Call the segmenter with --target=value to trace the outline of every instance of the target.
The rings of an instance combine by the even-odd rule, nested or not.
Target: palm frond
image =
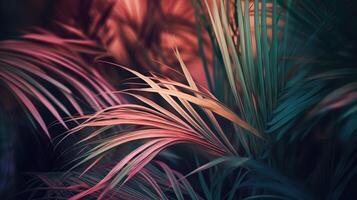
[[[102,193],[94,193],[88,194],[88,197],[107,199],[107,198],[114,199],[181,199],[185,198],[196,199],[202,199],[194,190],[190,183],[186,180],[182,174],[163,163],[164,162],[157,161],[152,164],[148,164],[123,186],[112,188]],[[65,175],[65,176],[61,173],[44,173],[32,175],[36,177],[30,183],[37,186],[35,190],[23,191],[24,194],[30,195],[30,199],[34,199],[39,196],[47,198],[70,198],[79,191],[88,189],[101,180],[98,178],[98,174],[102,174],[103,170],[100,168],[95,168],[94,171],[85,174],[79,173],[74,171]],[[42,190],[46,193],[45,195],[41,194]]]
[[[169,146],[180,143],[188,143],[197,144],[213,155],[238,154],[218,123],[215,115],[222,117],[234,124],[250,131],[252,135],[260,136],[258,132],[234,113],[227,108],[214,98],[210,93],[199,91],[189,74],[184,64],[182,63],[183,70],[189,85],[175,82],[169,79],[159,78],[155,76],[146,76],[128,68],[120,67],[136,75],[142,81],[149,87],[133,88],[123,91],[141,102],[145,104],[145,106],[138,104],[125,104],[109,107],[93,115],[89,115],[78,119],[85,120],[75,128],[71,130],[70,135],[88,127],[101,127],[117,125],[137,125],[139,128],[123,130],[106,138],[86,152],[75,166],[76,167],[99,156],[104,155],[108,152],[124,144],[139,140],[144,140],[143,144],[137,147],[131,152],[119,161],[105,177],[93,187],[73,197],[73,199],[81,198],[89,194],[105,188],[113,188],[118,184],[122,185],[143,168],[148,163],[161,151]],[[172,109],[165,108],[151,100],[134,92],[148,92],[158,94]],[[89,139],[93,138],[101,132],[96,131],[80,142],[85,142]],[[217,130],[211,129],[212,125]],[[199,113],[204,111],[205,115]],[[234,134],[232,137],[237,138]]]
[[[35,119],[45,133],[50,137],[46,123],[40,113],[36,103],[43,105],[64,127],[68,128],[62,117],[67,117],[71,118],[76,113],[83,115],[85,110],[98,110],[104,108],[109,105],[115,105],[121,103],[120,98],[116,95],[112,94],[113,88],[97,71],[94,67],[90,66],[80,55],[87,54],[94,56],[98,55],[101,51],[93,41],[84,38],[82,39],[65,39],[40,29],[37,33],[27,33],[17,40],[6,40],[0,42],[1,66],[0,70],[1,80],[1,84],[5,87],[23,104],[26,109]]]
[[[345,36],[341,28],[343,23],[340,19],[346,19],[348,15],[342,10],[348,10],[345,5],[334,7],[334,1],[328,1],[323,3],[315,1],[253,1],[220,1],[219,5],[208,6],[208,14],[214,32],[213,43],[218,62],[215,68],[224,68],[231,95],[217,95],[230,97],[221,99],[228,105],[237,106],[238,111],[242,113],[242,118],[251,124],[271,140],[271,144],[265,148],[268,152],[259,152],[257,157],[266,158],[266,162],[290,176],[297,181],[301,181],[299,176],[312,176],[311,180],[306,180],[305,184],[311,186],[317,194],[325,197],[324,191],[334,192],[332,188],[320,187],[324,184],[321,176],[329,177],[329,171],[322,168],[327,165],[332,167],[328,170],[337,170],[330,161],[337,158],[337,162],[345,162],[338,158],[353,149],[352,145],[347,148],[341,147],[349,140],[354,140],[355,127],[351,126],[353,119],[341,118],[354,112],[353,104],[356,100],[354,93],[355,78],[353,61],[354,49],[341,49],[347,38],[351,41],[356,41],[351,37]],[[311,154],[317,145],[321,147],[321,151]],[[302,166],[312,167],[306,171],[300,172]],[[334,180],[326,178],[325,181],[339,185]],[[255,9],[254,15],[249,15],[249,8]],[[336,36],[344,39],[338,41],[332,39]],[[223,90],[217,89],[213,94],[219,94]],[[348,177],[357,176],[345,171]],[[347,189],[347,185],[341,183],[341,188]],[[355,156],[348,159],[354,163]],[[336,157],[328,155],[332,153],[337,153]],[[255,49],[251,48],[253,43],[257,45]],[[355,30],[355,26],[351,26],[351,30]],[[321,6],[328,8],[320,10]]]

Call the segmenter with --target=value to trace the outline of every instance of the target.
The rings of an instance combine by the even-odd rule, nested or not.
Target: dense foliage
[[[357,65],[357,25],[353,22],[356,3],[346,0],[266,0],[118,1],[95,0],[52,7],[59,10],[74,6],[81,12],[55,16],[40,28],[31,26],[18,32],[0,41],[0,168],[0,196],[11,199],[248,199],[353,199],[357,194],[355,187],[357,183]]]

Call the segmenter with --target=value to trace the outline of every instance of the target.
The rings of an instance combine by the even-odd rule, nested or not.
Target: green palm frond
[[[347,182],[336,183],[336,179],[323,179],[333,185],[334,187],[322,187],[324,183],[320,176],[330,177],[329,172],[342,169],[334,167],[332,162],[348,162],[354,163],[357,158],[346,152],[355,152],[354,146],[348,141],[354,141],[356,129],[353,125],[356,119],[352,116],[355,111],[354,104],[356,102],[355,89],[356,80],[353,45],[348,45],[347,41],[355,43],[355,39],[346,35],[342,30],[341,26],[349,15],[343,12],[347,4],[335,6],[336,1],[319,2],[315,1],[234,1],[220,1],[219,5],[213,3],[208,14],[210,18],[215,35],[213,43],[219,51],[215,53],[219,62],[214,67],[224,69],[232,94],[230,99],[225,99],[226,104],[234,106],[238,105],[237,111],[242,113],[243,118],[270,139],[269,145],[264,149],[268,152],[259,152],[258,156],[268,164],[284,172],[286,176],[290,176],[298,182],[303,182],[323,198],[335,193],[333,198],[341,198],[342,191],[348,187]],[[338,173],[341,179],[352,181],[356,175],[353,169],[346,167],[344,173]],[[254,15],[250,16],[247,10],[257,8],[260,3],[260,10],[255,10]],[[315,145],[320,145],[321,152],[310,152],[316,149]],[[301,180],[300,176],[312,176],[310,180]],[[312,166],[307,171],[301,171],[302,166]],[[214,94],[220,93],[225,90],[217,89]],[[321,10],[321,5],[330,8]],[[351,26],[351,32],[355,30],[355,26]],[[337,194],[334,186],[340,189]],[[322,169],[329,165],[330,169]],[[328,191],[327,195],[320,191]],[[310,165],[311,159],[315,160]],[[254,50],[252,44],[256,45]]]

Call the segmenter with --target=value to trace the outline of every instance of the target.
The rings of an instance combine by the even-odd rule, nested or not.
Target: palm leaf
[[[42,117],[35,102],[43,105],[63,126],[67,128],[66,124],[62,117],[71,117],[75,113],[83,114],[88,108],[96,110],[103,108],[109,105],[114,105],[120,103],[119,97],[111,93],[114,90],[98,72],[81,58],[81,54],[86,54],[95,55],[101,52],[94,42],[85,39],[75,40],[62,38],[40,29],[38,33],[30,33],[24,34],[19,40],[9,40],[1,41],[0,50],[1,57],[0,61],[1,65],[1,84],[9,89],[32,115],[45,133],[50,137],[46,123]],[[85,101],[86,105],[81,102],[79,104],[78,100]],[[59,94],[54,94],[54,89]],[[69,111],[74,109],[75,112]]]
[[[103,179],[91,188],[76,195],[72,199],[77,199],[102,189],[107,188],[112,189],[118,184],[122,185],[143,168],[148,163],[161,151],[169,146],[179,143],[188,143],[197,144],[213,155],[235,154],[233,146],[226,137],[218,123],[214,115],[217,115],[230,121],[234,124],[251,131],[251,135],[258,135],[257,131],[214,98],[211,94],[200,91],[193,81],[183,63],[181,63],[189,85],[184,85],[189,91],[183,90],[182,85],[171,80],[147,76],[145,76],[135,71],[121,67],[135,75],[147,84],[148,88],[134,88],[124,91],[147,106],[136,104],[125,104],[109,107],[93,115],[89,115],[81,119],[85,121],[69,132],[72,134],[88,127],[100,127],[116,125],[136,125],[140,127],[139,129],[122,131],[102,140],[98,145],[96,145],[79,158],[81,160],[74,166],[76,167],[124,144],[139,140],[144,140],[145,142],[120,160]],[[155,93],[161,97],[173,111],[167,109],[162,107],[153,101],[132,92],[146,92]],[[197,107],[206,113],[206,122],[200,115],[198,109],[193,107]],[[86,138],[92,138],[100,132],[96,132]],[[211,129],[210,126],[215,126],[219,132]],[[176,190],[176,195],[181,196]]]

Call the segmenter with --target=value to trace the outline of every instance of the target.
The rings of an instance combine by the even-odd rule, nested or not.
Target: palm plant
[[[320,1],[237,0],[207,1],[191,1],[200,25],[206,26],[212,45],[212,69],[204,53],[199,54],[204,64],[209,90],[198,84],[190,74],[177,48],[172,50],[181,68],[169,70],[179,76],[177,80],[152,72],[143,73],[101,58],[98,62],[115,68],[122,73],[133,74],[126,86],[115,92],[102,78],[88,74],[81,76],[85,82],[104,98],[97,99],[80,86],[78,91],[97,112],[75,116],[68,112],[69,119],[63,120],[40,93],[46,91],[30,77],[13,71],[5,72],[15,78],[21,75],[23,86],[14,85],[13,80],[2,76],[6,83],[25,105],[40,125],[45,123],[20,89],[27,87],[59,122],[74,124],[56,144],[57,148],[64,144],[72,154],[64,172],[38,174],[33,184],[45,190],[44,198],[65,198],[78,199],[87,198],[110,199],[347,199],[354,196],[353,186],[356,181],[356,106],[356,82],[355,57],[356,39],[351,35],[357,27],[352,24],[347,30],[341,28],[350,15],[347,8],[354,3],[338,4],[336,0]],[[70,46],[74,42],[81,47],[75,52],[93,53],[92,48],[82,46],[90,43],[69,40],[64,42]],[[70,55],[66,61],[57,64],[77,70]],[[28,39],[55,42],[44,37],[31,35],[23,37]],[[126,97],[127,103],[121,103],[117,94]],[[48,52],[54,52],[50,58],[61,53],[52,48]],[[10,66],[21,68],[18,64],[24,60],[19,60]],[[205,40],[198,29],[198,40]],[[69,140],[75,140],[69,147],[64,143]],[[69,78],[61,81],[75,85]],[[34,193],[34,198],[44,194]],[[59,82],[56,87],[63,91]],[[72,102],[73,107],[78,108],[77,104]]]

